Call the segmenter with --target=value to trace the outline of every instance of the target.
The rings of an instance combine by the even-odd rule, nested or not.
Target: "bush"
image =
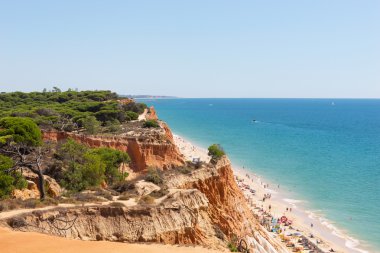
[[[11,176],[0,172],[0,200],[6,198],[10,196],[14,188],[13,184],[14,182],[14,178]]]
[[[125,207],[125,205],[123,203],[119,202],[113,202],[109,204],[109,206],[116,207]]]
[[[95,196],[104,198],[111,201],[113,200],[113,197],[111,193],[107,191],[100,189],[98,190],[94,193]]]
[[[130,159],[127,153],[121,151],[108,148],[101,148],[91,149],[70,139],[58,149],[57,157],[62,160],[64,166],[68,168],[63,174],[61,182],[66,189],[74,192],[78,192],[88,188],[89,187],[94,187],[98,186],[105,181],[111,185],[125,180],[129,173],[123,173],[118,170],[121,163],[128,163]]]
[[[74,195],[74,200],[82,202],[99,202],[103,201],[103,200],[93,194],[87,193],[78,193]]]
[[[229,244],[227,245],[230,251],[233,252],[238,252],[237,246],[234,244],[230,242],[231,243],[227,243]]]
[[[127,110],[126,115],[127,120],[137,120],[139,116],[138,114],[132,111],[128,111]]]
[[[169,194],[169,189],[168,191],[167,187],[161,187],[161,189],[157,191],[156,189],[156,191],[152,191],[149,195],[150,196],[157,199],[158,198],[160,198],[168,194]]]
[[[152,196],[146,195],[144,196],[142,196],[139,201],[139,204],[150,204],[148,205],[154,204],[155,200]]]
[[[100,128],[100,122],[93,116],[88,116],[86,117],[81,119],[80,123],[85,129],[88,134],[96,134],[99,132]]]
[[[144,122],[143,125],[144,128],[158,128],[159,126],[158,122],[155,120],[148,120]]]
[[[177,170],[183,174],[190,174],[192,171],[192,169],[188,167],[181,167]]]
[[[27,187],[27,182],[22,176],[19,172],[15,171],[9,172],[11,173],[6,173],[5,170],[6,170],[13,167],[13,161],[11,158],[1,155],[0,156],[0,199],[4,199],[9,197],[14,189],[22,189]]]
[[[119,200],[125,201],[131,199],[131,198],[136,196],[136,195],[128,193],[124,193],[118,197],[118,201]]]
[[[135,189],[135,185],[133,183],[126,181],[122,181],[118,182],[113,185],[112,184],[112,189],[120,193],[122,193],[126,191]]]
[[[238,237],[237,239],[236,235],[232,235],[230,242],[227,244],[229,245],[227,245],[231,252],[238,252],[238,246],[237,248],[238,241]]]
[[[156,169],[149,169],[147,174],[145,178],[146,181],[151,182],[157,185],[161,184],[163,183],[163,179],[158,170]]]
[[[211,156],[212,160],[216,161],[217,160],[221,158],[221,157],[225,155],[225,153],[222,147],[218,144],[215,144],[211,145],[208,149],[208,155]]]
[[[114,120],[112,121],[107,121],[105,124],[106,129],[107,127],[107,131],[112,133],[121,131],[122,130],[120,122],[118,120]]]

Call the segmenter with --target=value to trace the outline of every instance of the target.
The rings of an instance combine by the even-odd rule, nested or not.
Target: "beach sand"
[[[242,190],[253,210],[257,215],[262,215],[262,211],[269,213],[275,218],[279,218],[284,215],[293,222],[292,229],[285,227],[285,235],[291,233],[300,233],[306,237],[324,251],[327,252],[332,248],[336,252],[357,252],[366,253],[367,251],[356,248],[358,242],[354,239],[349,237],[339,230],[330,222],[325,219],[305,210],[301,207],[302,201],[292,199],[281,191],[281,185],[273,184],[259,176],[253,173],[251,169],[241,168],[233,166],[234,173],[237,179],[239,179],[238,185]],[[199,158],[203,161],[209,162],[210,158],[206,149],[199,147],[182,137],[174,134],[174,141],[186,159],[191,161],[194,158]],[[278,234],[270,233],[273,237],[281,241]],[[263,200],[263,196],[270,194],[271,198]],[[250,189],[256,190],[254,195]],[[315,238],[310,238],[311,233]]]

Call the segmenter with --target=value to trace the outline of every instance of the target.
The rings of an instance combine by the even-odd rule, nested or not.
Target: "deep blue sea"
[[[213,143],[221,144],[234,164],[245,167],[286,189],[294,199],[304,200],[307,208],[321,214],[354,237],[363,240],[360,244],[380,249],[380,100],[318,99],[160,99],[158,100],[144,100],[149,105],[154,105],[160,118],[169,124],[174,133],[181,135],[197,144],[206,147]]]

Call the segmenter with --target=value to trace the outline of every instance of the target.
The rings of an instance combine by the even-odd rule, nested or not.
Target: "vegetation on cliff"
[[[3,93],[0,94],[0,118],[9,116],[16,117],[27,117],[32,119],[42,128],[54,128],[58,130],[72,131],[81,127],[85,127],[89,134],[96,133],[100,126],[105,126],[137,119],[139,114],[141,114],[147,106],[142,103],[137,103],[132,100],[128,100],[128,103],[119,103],[117,94],[110,91],[76,91],[70,90],[62,92],[59,88],[55,88],[51,91],[25,93],[21,92]]]
[[[208,151],[208,155],[211,156],[213,162],[215,162],[225,155],[225,153],[222,147],[218,144],[214,144],[210,146],[209,145]]]
[[[62,162],[63,167],[67,169],[58,178],[66,189],[74,192],[78,192],[86,189],[90,187],[100,186],[104,182],[111,185],[124,180],[129,175],[126,173],[119,172],[119,167],[121,163],[128,163],[130,159],[127,153],[108,148],[100,148],[92,149],[78,143],[70,139],[69,138],[58,150],[56,154],[57,159]]]
[[[84,91],[80,92],[70,90],[63,92],[56,87],[51,91],[25,93],[21,92],[0,93],[0,199],[8,198],[14,190],[25,188],[27,184],[21,172],[24,167],[38,176],[37,184],[40,198],[44,199],[46,194],[45,189],[46,185],[44,174],[50,173],[61,185],[74,192],[103,184],[114,184],[125,179],[128,174],[119,171],[120,163],[129,163],[130,159],[127,153],[107,148],[92,149],[69,140],[64,145],[50,144],[42,141],[41,129],[55,129],[59,131],[71,131],[76,130],[83,133],[94,134],[100,132],[113,132],[121,129],[120,125],[124,122],[137,119],[139,114],[146,108],[145,104],[137,103],[132,100],[118,100],[117,94],[109,91]]]
[[[144,122],[143,127],[146,128],[158,128],[159,126],[158,122],[155,120],[148,120]]]

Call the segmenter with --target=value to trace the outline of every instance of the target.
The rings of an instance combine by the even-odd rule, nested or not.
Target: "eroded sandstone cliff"
[[[107,147],[123,151],[128,153],[131,159],[131,168],[135,171],[143,171],[150,167],[162,169],[164,170],[183,165],[185,160],[174,143],[172,132],[164,122],[160,122],[160,129],[153,129],[135,128],[131,131],[127,131],[123,134],[117,135],[89,135],[80,133],[70,132],[43,131],[43,137],[45,141],[53,141],[58,142],[63,141],[69,138],[93,148],[98,147]]]
[[[16,229],[27,231],[34,231],[62,236],[75,239],[90,240],[104,240],[126,242],[154,242],[174,244],[194,244],[223,249],[232,238],[244,238],[255,251],[265,253],[284,252],[279,246],[274,243],[260,226],[250,210],[241,192],[235,182],[230,162],[227,158],[223,158],[215,165],[208,164],[187,174],[183,174],[173,170],[166,173],[165,178],[170,193],[152,205],[138,205],[126,207],[100,206],[58,209],[50,211],[36,212],[7,220],[8,225]]]

